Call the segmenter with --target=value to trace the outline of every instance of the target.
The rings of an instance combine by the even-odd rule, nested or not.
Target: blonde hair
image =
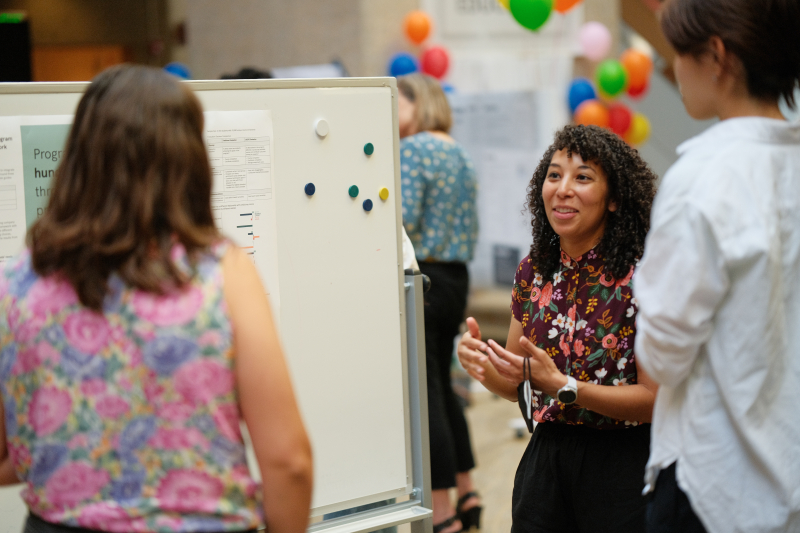
[[[397,82],[398,90],[409,100],[415,104],[415,113],[416,131],[437,131],[449,133],[452,125],[452,118],[450,106],[438,80],[428,75],[416,73],[398,77]]]

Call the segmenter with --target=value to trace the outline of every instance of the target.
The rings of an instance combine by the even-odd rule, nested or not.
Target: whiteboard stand
[[[411,448],[413,487],[409,500],[383,507],[317,523],[308,528],[308,533],[364,533],[401,524],[410,523],[412,533],[433,533],[430,467],[430,457],[425,340],[424,328],[422,276],[420,272],[407,270],[405,276],[407,349]]]

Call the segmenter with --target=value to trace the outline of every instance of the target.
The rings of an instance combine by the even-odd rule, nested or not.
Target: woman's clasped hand
[[[567,383],[567,379],[558,369],[548,354],[524,337],[519,337],[519,345],[525,351],[525,355],[520,356],[504,348],[492,339],[482,342],[478,322],[470,316],[467,320],[468,329],[459,343],[457,352],[461,363],[470,376],[480,381],[484,380],[485,365],[491,364],[500,376],[516,389],[525,380],[526,364],[533,388],[553,396]]]

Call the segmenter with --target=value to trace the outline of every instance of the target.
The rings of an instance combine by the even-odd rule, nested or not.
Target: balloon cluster
[[[419,71],[432,76],[438,79],[442,79],[448,71],[450,60],[447,50],[443,46],[434,45],[424,47],[419,58],[407,52],[396,53],[391,59],[388,68],[389,74],[394,77],[400,76]],[[432,27],[432,23],[429,16],[423,11],[416,10],[409,13],[404,20],[404,32],[409,41],[413,44],[419,46],[428,38]]]
[[[552,11],[556,11],[560,13],[566,13],[582,1],[580,0],[497,0],[501,5],[510,11],[513,16],[518,23],[527,29],[535,31],[541,28],[548,20]]]
[[[592,61],[601,61],[594,73],[594,84],[586,78],[575,78],[569,86],[568,101],[575,122],[579,124],[590,124],[608,128],[622,137],[631,145],[643,144],[650,136],[650,122],[643,114],[633,112],[629,107],[615,99],[626,93],[632,99],[642,98],[648,89],[650,76],[653,68],[652,61],[647,54],[632,48],[625,51],[619,59],[605,59],[611,47],[611,36],[606,27],[597,22],[588,22],[581,29],[579,39],[584,55]]]

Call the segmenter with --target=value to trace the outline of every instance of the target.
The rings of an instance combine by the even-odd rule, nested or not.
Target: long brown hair
[[[63,160],[55,172],[51,196],[46,211],[28,232],[27,243],[31,250],[33,267],[40,276],[60,274],[74,287],[83,305],[101,311],[111,273],[116,273],[129,285],[151,292],[161,293],[167,289],[183,286],[190,278],[171,260],[171,251],[177,243],[182,243],[193,263],[198,253],[221,237],[213,221],[210,203],[212,176],[202,136],[203,116],[200,103],[189,89],[161,70],[147,67],[125,65],[107,69],[95,78],[80,101],[66,144]]]

